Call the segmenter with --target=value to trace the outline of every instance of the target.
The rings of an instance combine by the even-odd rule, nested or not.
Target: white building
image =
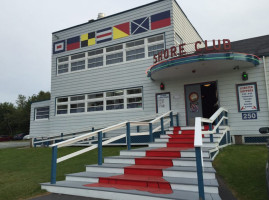
[[[265,36],[238,41],[230,43],[228,39],[223,41],[225,45],[219,46],[219,41],[215,40],[215,50],[212,50],[213,40],[219,38],[202,38],[195,29],[175,0],[161,0],[119,13],[55,32],[52,35],[51,94],[51,100],[42,102],[33,103],[31,109],[31,117],[30,134],[34,137],[46,137],[88,130],[92,127],[101,128],[123,121],[149,117],[170,109],[179,113],[179,126],[193,125],[195,116],[210,117],[219,106],[229,109],[229,122],[232,135],[250,135],[257,134],[260,127],[269,126],[268,98],[269,58],[268,60],[269,50],[268,46],[269,36]],[[247,76],[247,80],[242,80],[242,75]],[[160,88],[162,82],[164,90]],[[153,65],[156,58],[158,62]],[[222,42],[225,38],[220,38]]]

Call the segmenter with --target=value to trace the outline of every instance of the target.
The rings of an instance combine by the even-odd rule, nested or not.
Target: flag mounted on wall
[[[133,34],[137,34],[145,32],[149,30],[149,17],[146,17],[142,18],[135,20],[131,22],[131,33]]]
[[[78,36],[71,38],[67,39],[67,51],[76,49],[80,48],[80,36]]]
[[[109,28],[101,29],[103,30],[98,30],[96,33],[96,40],[97,44],[99,43],[108,42],[106,41],[111,41],[112,39],[112,29],[110,26]]]
[[[87,33],[80,36],[81,43],[81,47],[85,47],[93,45],[96,43],[95,40],[95,32],[90,32],[92,33]]]
[[[117,39],[129,36],[130,34],[130,23],[128,22],[126,23],[120,24],[113,27],[113,39]]]
[[[157,29],[171,25],[170,11],[169,10],[167,11],[153,15],[151,17],[151,30],[153,30]]]
[[[65,51],[65,40],[61,40],[63,41],[60,41],[53,43],[53,54],[55,54],[60,53]]]

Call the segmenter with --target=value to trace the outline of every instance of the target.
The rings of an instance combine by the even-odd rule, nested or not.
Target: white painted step
[[[165,180],[169,182],[173,190],[178,190],[193,191],[198,192],[198,183],[197,179],[193,178],[189,178],[167,177],[163,177]],[[83,172],[79,172],[81,173],[70,174],[66,175],[66,181],[87,182],[92,183],[96,183],[100,182],[98,177],[110,177],[120,175],[122,174],[108,173],[103,173]],[[217,180],[207,179],[204,180],[205,192],[212,193],[218,193],[218,184]]]
[[[112,157],[107,157],[104,159],[104,163],[117,164],[125,164],[134,165],[135,163],[135,158],[137,158],[138,157],[126,156],[116,156]],[[174,158],[176,159],[172,159],[174,167],[175,166],[196,166],[196,159],[194,158]],[[204,159],[204,166],[207,167],[212,167],[212,163],[211,159]]]
[[[163,172],[163,176],[166,177],[172,177],[191,178],[197,178],[197,174],[196,167],[188,167],[174,166],[162,170]],[[100,166],[98,165],[90,165],[86,166],[86,172],[103,173],[111,173],[124,174],[124,167],[130,166],[131,165],[119,164],[104,164]],[[204,170],[203,175],[204,179],[215,179],[215,170],[212,168],[208,168],[204,167]]]
[[[147,192],[134,190],[121,190],[113,188],[109,188],[99,187],[101,188],[93,187],[87,187],[83,186],[90,183],[86,182],[64,181],[60,181],[53,185],[47,183],[43,183],[40,188],[47,190],[48,192],[64,194],[71,195],[88,197],[97,198],[101,197],[105,199],[118,200],[127,200],[125,199],[132,200],[168,200],[166,199],[175,200],[192,200],[199,199],[198,192],[185,191],[179,190],[174,190],[172,194],[155,194]],[[205,193],[205,200],[222,200],[218,194],[210,193]]]

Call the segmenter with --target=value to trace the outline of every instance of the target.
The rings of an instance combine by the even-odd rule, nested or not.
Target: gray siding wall
[[[30,134],[33,135],[33,133],[40,133],[44,136],[48,135],[50,130],[49,124],[50,120],[48,119],[35,120],[35,110],[36,108],[50,106],[50,100],[45,101],[33,103],[31,105],[30,124]],[[35,134],[37,135],[39,134]]]
[[[184,90],[184,85],[190,84],[199,83],[210,81],[217,81],[220,106],[227,108],[229,111],[229,124],[231,128],[231,134],[259,134],[259,128],[265,126],[269,126],[269,115],[265,85],[265,80],[263,64],[262,62],[259,66],[246,69],[242,69],[237,71],[232,71],[228,73],[217,74],[213,76],[206,76],[198,78],[187,77],[186,79],[182,79],[178,81],[172,80],[166,83],[167,91],[171,92],[172,99],[172,109],[178,111],[180,114],[180,125],[185,127],[186,123],[185,103]],[[260,111],[257,111],[258,120],[242,120],[242,113],[238,112],[237,100],[236,91],[236,84],[248,83],[255,82],[257,83]],[[244,70],[248,73],[248,81],[242,81],[241,75]],[[179,96],[179,99],[174,99],[175,96]]]
[[[186,16],[178,5],[174,0],[173,3],[173,13],[174,27],[175,33],[177,33],[182,39],[184,43],[189,44],[187,43],[192,43],[198,41],[204,41],[196,31]],[[192,45],[187,45],[185,48],[186,51],[192,51],[194,50],[194,46]]]

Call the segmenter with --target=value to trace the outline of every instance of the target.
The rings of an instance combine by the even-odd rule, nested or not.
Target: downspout
[[[265,56],[263,56],[264,71],[265,79],[266,93],[267,97],[268,109],[268,113],[269,111],[269,100],[268,87],[267,72],[266,67]]]

